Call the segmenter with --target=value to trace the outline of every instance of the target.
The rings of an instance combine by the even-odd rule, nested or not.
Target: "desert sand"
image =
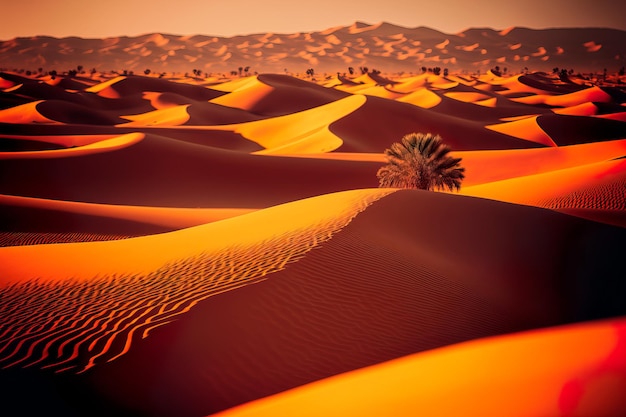
[[[536,72],[517,74],[364,74],[303,77],[281,74],[184,77],[174,74],[126,75],[102,73],[74,77],[0,72],[0,384],[5,394],[1,409],[28,415],[206,416],[382,416],[413,415],[619,417],[626,413],[626,321],[623,257],[626,239],[626,93],[621,86],[591,85],[586,79]],[[411,131],[440,134],[467,171],[459,193],[378,188],[377,171],[386,161],[383,151]],[[467,30],[467,50],[473,51],[472,32]],[[353,35],[366,28],[345,29]]]

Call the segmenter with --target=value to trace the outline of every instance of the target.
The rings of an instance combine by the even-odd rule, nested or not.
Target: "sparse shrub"
[[[380,168],[377,173],[380,187],[432,190],[460,190],[465,169],[460,166],[461,158],[454,158],[449,155],[450,149],[442,140],[441,136],[428,133],[411,133],[404,136],[400,142],[393,143],[390,148],[385,150],[385,155],[388,161],[387,165]]]

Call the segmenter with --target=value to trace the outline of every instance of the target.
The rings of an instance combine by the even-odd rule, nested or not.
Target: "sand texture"
[[[626,285],[623,262],[626,234],[626,92],[617,81],[596,84],[575,74],[565,78],[545,72],[514,74],[359,73],[305,76],[281,73],[125,75],[99,72],[68,77],[0,71],[0,357],[1,415],[157,416],[501,416],[621,417],[626,413]],[[410,132],[439,133],[466,170],[460,192],[378,188],[377,170],[386,163],[384,150]],[[384,52],[418,54],[426,46],[442,56],[449,50],[466,57],[501,38],[511,53],[544,56],[540,48],[505,40],[528,35],[525,29],[480,34],[474,30],[419,46],[391,25],[355,25],[314,34],[305,58],[321,60],[347,39],[377,37]],[[157,49],[191,41],[226,57],[231,48],[269,50],[262,45],[295,42],[299,37],[272,35],[224,47],[198,36],[182,40],[146,34],[143,47]]]

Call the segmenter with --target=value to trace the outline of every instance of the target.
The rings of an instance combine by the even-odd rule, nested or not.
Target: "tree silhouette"
[[[440,136],[429,133],[411,133],[404,136],[400,142],[393,143],[390,148],[385,150],[385,155],[388,161],[387,165],[380,168],[377,173],[380,187],[402,188],[430,190],[460,190],[465,169],[460,166],[461,158],[454,158],[449,155],[450,148],[444,144]]]

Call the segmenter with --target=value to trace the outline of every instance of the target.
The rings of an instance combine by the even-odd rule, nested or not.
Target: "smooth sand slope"
[[[430,416],[449,416],[453,415],[494,417],[501,416],[504,409],[507,416],[584,416],[611,417],[621,415],[626,406],[621,394],[626,387],[625,319],[617,319],[610,321],[596,322],[477,340],[406,357],[333,377],[241,406],[213,416],[236,417],[287,415],[312,416],[384,416],[426,414]],[[486,401],[477,401],[477,398],[490,398]],[[592,345],[587,342],[591,339],[596,342]]]

